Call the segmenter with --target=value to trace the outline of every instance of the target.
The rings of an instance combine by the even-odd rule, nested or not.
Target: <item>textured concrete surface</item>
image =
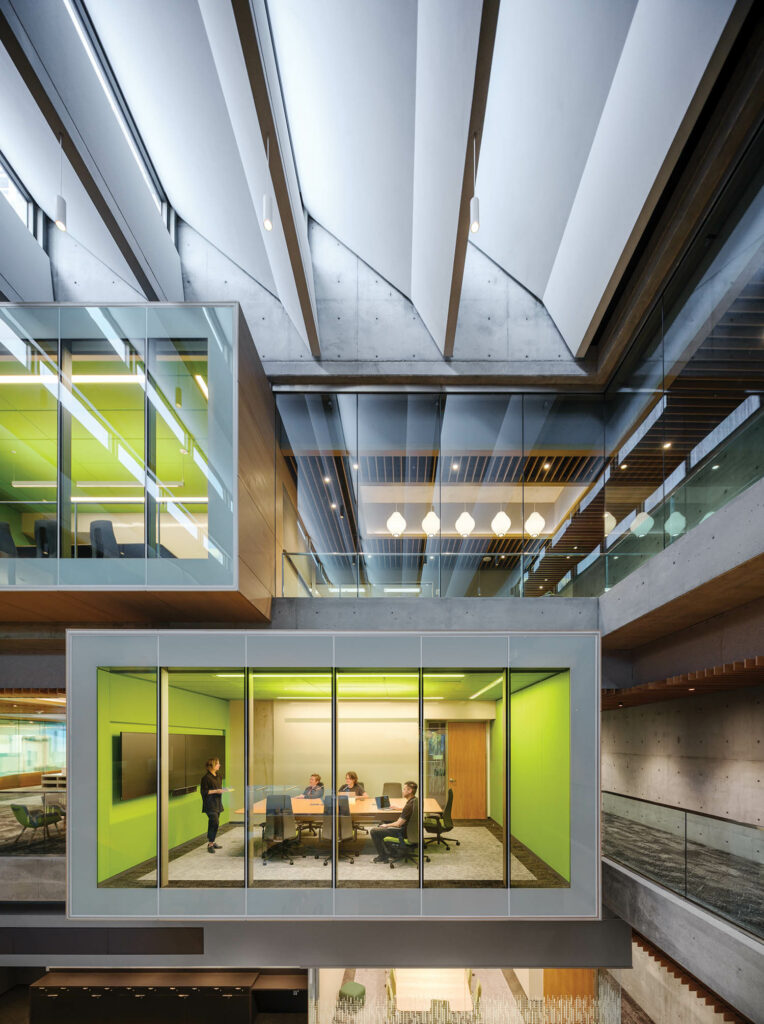
[[[697,700],[688,698],[602,712],[601,737],[602,789],[760,826],[764,825],[764,686],[718,694],[698,695]]]
[[[608,861],[603,859],[603,897],[605,905],[721,997],[757,1024],[764,1024],[764,1007],[761,996],[764,973],[764,945],[752,937],[653,883]]]
[[[54,299],[60,302],[116,303],[121,302],[145,302],[145,294],[137,287],[134,279],[127,279],[104,263],[69,233],[51,228],[48,232],[48,249],[51,265]]]
[[[534,599],[512,598],[481,598],[351,599],[342,598],[314,600],[284,597],[273,601],[271,627],[279,629],[442,631],[506,631],[555,632],[593,630],[598,629],[598,604],[595,598],[542,598]]]
[[[64,857],[42,856],[28,856],[0,857],[0,902],[9,900],[30,901],[64,900],[66,896],[66,863]]]

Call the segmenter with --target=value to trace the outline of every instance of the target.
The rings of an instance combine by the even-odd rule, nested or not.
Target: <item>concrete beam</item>
[[[764,516],[764,484],[764,479],[751,486],[708,519],[656,555],[598,599],[603,646],[612,649],[636,647],[710,618],[715,615],[764,596],[764,532],[759,528]]]
[[[740,930],[654,883],[603,858],[603,898],[607,906],[709,988],[757,1024],[764,1024],[764,1014],[761,997],[761,980],[764,975],[764,945]]]
[[[271,624],[262,628],[367,631],[393,630],[398,631],[514,631],[549,632],[597,630],[597,598],[543,598],[434,598],[398,599],[376,598],[369,600],[346,598],[313,600],[300,598],[282,598],[273,600]]]

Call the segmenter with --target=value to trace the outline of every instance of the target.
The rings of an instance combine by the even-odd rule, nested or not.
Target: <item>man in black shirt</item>
[[[206,763],[206,772],[200,782],[200,787],[202,799],[202,812],[208,815],[207,847],[209,854],[222,847],[215,842],[219,824],[219,815],[223,812],[222,793],[231,790],[227,790],[221,787],[220,768],[220,761],[215,758],[209,758]]]
[[[413,812],[414,800],[417,790],[417,783],[410,781],[403,783],[402,792],[406,802],[402,809],[399,818],[387,825],[379,827],[372,828],[370,834],[378,855],[374,859],[373,863],[386,863],[389,859],[384,840],[386,836],[405,837],[409,821]]]

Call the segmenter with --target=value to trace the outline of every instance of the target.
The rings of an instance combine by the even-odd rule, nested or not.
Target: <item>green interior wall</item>
[[[510,755],[511,833],[566,879],[570,881],[570,677],[567,671],[511,694]]]
[[[490,724],[489,738],[490,744],[489,771],[490,786],[489,817],[502,827],[504,823],[505,747],[505,700],[503,696],[496,704],[496,717]]]
[[[156,797],[152,795],[123,801],[117,791],[113,760],[113,740],[123,731],[156,732],[156,687],[153,682],[100,669],[98,673],[98,883],[143,861],[157,857]],[[230,774],[230,746],[229,705],[227,700],[170,688],[169,727],[171,733],[225,734],[226,769]],[[201,811],[201,799],[198,791],[171,799],[168,829],[170,848],[206,832],[207,820]],[[221,817],[221,824],[229,819],[228,808]],[[203,764],[199,772],[200,779],[204,772]]]

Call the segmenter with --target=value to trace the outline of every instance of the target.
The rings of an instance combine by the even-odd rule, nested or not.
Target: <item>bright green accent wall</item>
[[[511,816],[511,833],[567,880],[570,881],[570,677],[567,671],[511,694],[511,763],[510,768]]]
[[[156,796],[148,796],[122,801],[117,789],[113,764],[114,738],[124,731],[155,732],[156,688],[155,683],[101,669],[98,679],[98,882],[102,881],[143,861],[156,857],[157,849],[156,823]],[[170,733],[224,734],[226,738],[226,770],[230,772],[229,701],[171,688],[169,705]],[[198,790],[193,793],[171,798],[168,827],[170,848],[206,832],[207,819],[201,810],[201,798]],[[230,814],[227,808],[220,820],[226,822]],[[199,771],[200,780],[205,770],[202,764]]]
[[[503,826],[504,822],[505,734],[505,701],[503,697],[496,704],[496,718],[490,722],[490,752],[489,767],[490,789],[490,802],[489,815],[498,824]]]

